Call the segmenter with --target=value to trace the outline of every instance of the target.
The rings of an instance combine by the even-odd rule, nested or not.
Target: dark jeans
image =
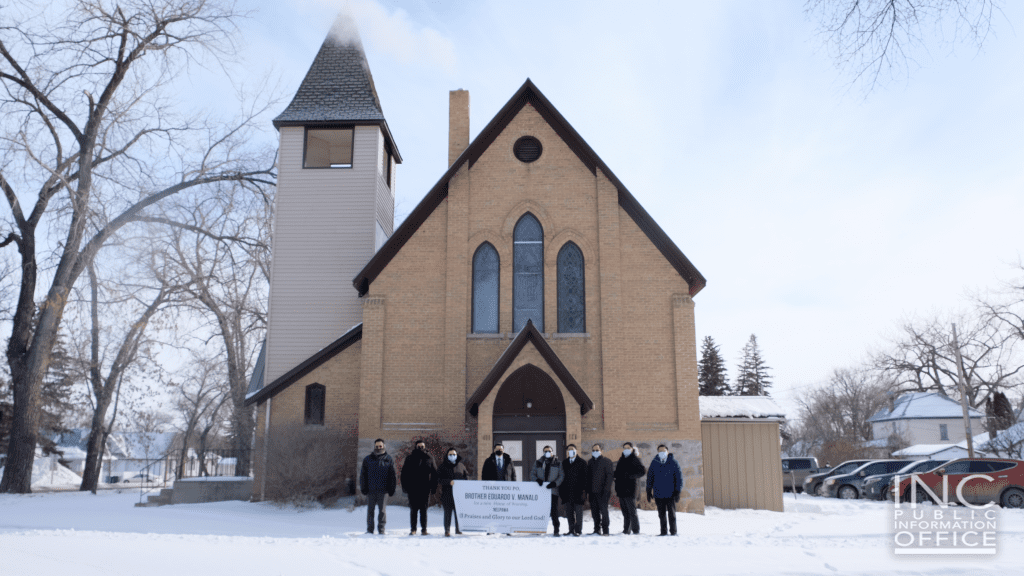
[[[427,507],[429,499],[429,495],[425,496],[414,496],[410,495],[409,499],[411,531],[415,532],[417,519],[417,514],[419,514],[421,527],[423,531],[427,531]]]
[[[441,500],[444,513],[444,528],[446,533],[449,533],[453,517],[454,517],[455,527],[456,532],[460,531],[459,527],[457,515],[455,512],[455,505],[453,496],[450,493],[446,498],[443,494]]]
[[[385,533],[386,517],[386,509],[388,496],[386,492],[372,492],[367,495],[367,532],[374,532],[374,507],[378,508],[377,521],[377,529],[380,534]]]
[[[573,534],[582,534],[582,524],[583,508],[582,504],[571,502],[564,502],[567,519],[568,533]]]
[[[609,532],[609,514],[608,509],[610,496],[598,494],[591,494],[589,498],[592,517],[594,524],[594,532],[608,534]]]
[[[661,534],[671,533],[673,535],[677,535],[677,529],[675,503],[673,498],[655,498],[657,506],[661,529]],[[668,527],[666,527],[666,513],[668,518]]]
[[[636,507],[636,503],[634,499],[630,497],[620,497],[620,505],[623,516],[623,532],[628,533],[639,534],[639,521]]]
[[[554,529],[554,533],[558,534],[560,530],[560,523],[558,505],[558,496],[552,493],[551,498],[551,505],[550,514],[552,521]]]

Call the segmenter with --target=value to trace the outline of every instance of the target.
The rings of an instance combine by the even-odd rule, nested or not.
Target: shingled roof
[[[284,111],[272,121],[278,130],[283,126],[339,124],[379,124],[387,139],[397,162],[402,161],[386,123],[361,41],[354,22],[349,17],[342,15],[335,22],[320,48],[292,101]]]

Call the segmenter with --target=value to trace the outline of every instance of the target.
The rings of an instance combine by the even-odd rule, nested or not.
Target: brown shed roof
[[[532,320],[528,320],[526,325],[514,339],[498,359],[487,375],[467,402],[466,409],[471,415],[476,416],[480,404],[497,384],[499,380],[528,342],[532,342],[539,352],[568,390],[575,400],[579,403],[581,414],[585,414],[595,406],[593,402],[572,375],[533,324]]]
[[[525,105],[533,106],[593,174],[599,168],[617,188],[619,205],[637,224],[688,284],[691,297],[703,289],[707,281],[592,149],[528,78],[520,88],[444,174],[388,240],[352,281],[361,296],[366,294],[370,285],[448,194],[448,183],[462,165],[469,161],[470,168]]]

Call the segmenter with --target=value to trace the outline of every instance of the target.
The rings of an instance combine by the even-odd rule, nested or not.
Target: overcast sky
[[[446,170],[448,90],[469,90],[473,138],[528,77],[533,81],[618,176],[709,281],[696,299],[697,340],[709,334],[719,343],[732,377],[744,343],[754,332],[775,378],[773,394],[795,416],[792,394],[825,380],[834,368],[854,365],[883,343],[901,319],[964,308],[968,291],[991,288],[1014,275],[1013,267],[1024,250],[1021,226],[1024,200],[1024,4],[1010,1],[982,48],[935,44],[916,53],[910,77],[866,93],[836,69],[800,2],[404,2],[284,0],[276,3],[252,2],[253,17],[242,24],[242,57],[255,80],[270,70],[285,105],[297,89],[337,13],[347,5],[357,20],[383,110],[405,162],[397,170],[397,212],[405,216]]]

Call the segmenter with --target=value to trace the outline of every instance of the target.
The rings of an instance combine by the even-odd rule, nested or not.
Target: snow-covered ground
[[[0,575],[137,575],[156,576],[322,574],[342,576],[397,575],[544,575],[801,574],[891,574],[940,575],[1024,574],[1024,510],[1001,510],[997,556],[972,558],[896,557],[892,549],[887,503],[836,500],[786,494],[786,513],[709,509],[706,515],[679,514],[680,536],[659,538],[657,514],[641,510],[641,536],[621,536],[621,515],[612,511],[612,537],[488,536],[480,534],[443,538],[441,509],[430,509],[430,536],[408,536],[408,508],[389,506],[387,536],[365,535],[365,508],[299,509],[266,503],[228,502],[148,508],[132,507],[140,499],[138,491],[108,491],[95,495],[82,492],[0,496]],[[583,532],[593,530],[587,516]]]

